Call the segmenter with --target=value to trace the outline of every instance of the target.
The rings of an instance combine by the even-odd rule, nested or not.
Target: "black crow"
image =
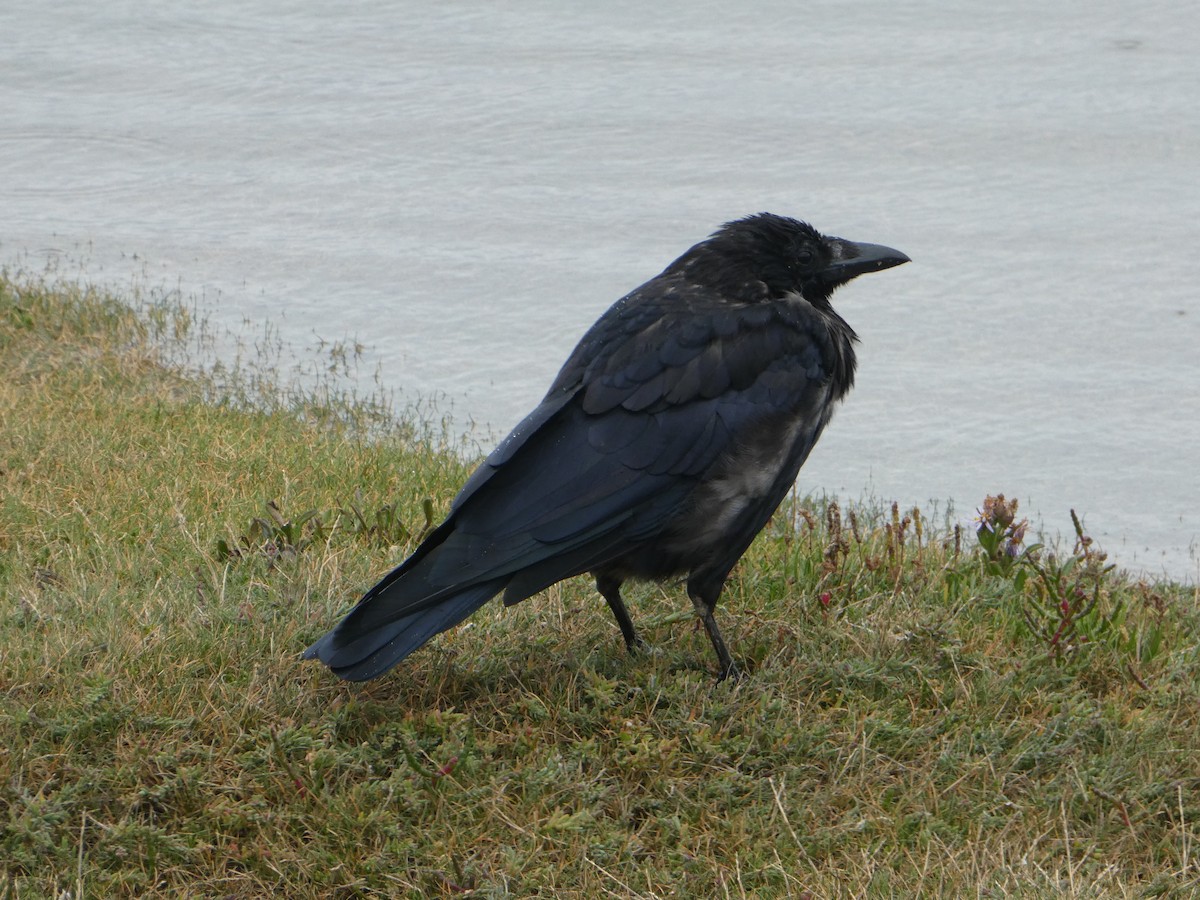
[[[728,223],[609,309],[583,336],[542,401],[483,462],[459,492],[447,517],[406,560],[375,585],[337,626],[306,650],[304,658],[319,658],[344,680],[373,679],[503,591],[505,605],[515,604],[565,578],[591,572],[631,651],[641,645],[619,590],[625,580],[687,576],[687,591],[715,649],[722,679],[735,669],[714,617],[714,608],[730,571],[785,497],[832,413],[854,382],[856,333],[829,305],[834,289],[859,275],[903,264],[909,257],[891,248],[824,236],[803,221],[762,213]]]

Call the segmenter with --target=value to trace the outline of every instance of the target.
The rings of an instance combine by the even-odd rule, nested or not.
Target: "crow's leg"
[[[609,605],[620,628],[629,653],[635,653],[645,648],[645,644],[637,634],[628,611],[620,594],[621,580],[608,575],[598,574],[596,578],[596,587]]]
[[[719,661],[718,683],[733,675],[736,680],[739,674],[718,627],[714,615],[716,604],[724,584],[724,578],[717,580],[699,579],[694,577],[689,579],[688,588],[689,597],[692,601],[697,615],[703,624]]]

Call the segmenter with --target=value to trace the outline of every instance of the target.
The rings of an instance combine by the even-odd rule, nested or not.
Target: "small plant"
[[[1050,659],[1063,661],[1089,644],[1101,643],[1138,662],[1148,662],[1161,651],[1163,638],[1160,616],[1144,628],[1130,619],[1123,597],[1110,598],[1105,589],[1113,566],[1107,563],[1107,556],[1086,533],[1074,509],[1070,513],[1076,537],[1070,554],[1063,559],[1051,554],[1042,555],[1042,544],[1023,545],[1029,521],[1017,518],[1018,503],[1000,494],[986,497],[977,520],[977,537],[981,548],[985,573],[1010,580],[1026,629],[1044,646]]]
[[[347,522],[349,531],[357,537],[377,546],[388,547],[404,544],[415,538],[419,541],[432,528],[434,511],[432,501],[426,497],[422,504],[424,522],[419,532],[414,535],[401,518],[399,500],[383,505],[369,515],[363,512],[364,502],[360,491],[356,496],[356,500],[339,509],[339,521]]]
[[[923,527],[920,510],[914,507],[901,518],[898,502],[893,502],[891,506],[891,521],[884,526],[887,560],[896,577],[899,577],[905,566],[909,529],[913,529],[916,553],[912,563],[919,566],[922,553]]]
[[[1033,558],[1040,548],[1040,544],[1021,549],[1028,526],[1028,519],[1016,520],[1018,505],[1017,499],[1006,500],[1004,494],[986,497],[978,513],[976,533],[979,544],[983,550],[985,570],[994,575],[1007,575],[1023,561]]]
[[[328,540],[328,534],[317,510],[311,509],[292,519],[285,516],[276,501],[270,500],[266,503],[267,517],[252,517],[245,533],[231,540],[219,539],[216,544],[216,558],[221,562],[261,553],[273,564],[281,557],[298,555],[315,541],[323,543]]]
[[[829,539],[824,554],[825,561],[824,569],[827,575],[839,570],[839,559],[843,560],[848,556],[850,549],[850,543],[843,530],[840,508],[837,502],[830,502],[826,510],[826,523]]]
[[[1104,639],[1110,642],[1124,620],[1124,607],[1119,601],[1109,616],[1103,615],[1100,609],[1101,592],[1105,574],[1113,567],[1103,565],[1107,555],[1094,548],[1092,539],[1085,535],[1075,511],[1071,509],[1071,517],[1077,535],[1072,554],[1061,562],[1051,556],[1044,563],[1029,554],[1023,559],[1036,575],[1027,594],[1028,602],[1022,606],[1022,613],[1029,630],[1044,643],[1050,656],[1059,661],[1092,640]]]

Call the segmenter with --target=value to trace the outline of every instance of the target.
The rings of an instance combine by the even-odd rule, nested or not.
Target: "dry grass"
[[[274,393],[268,376],[249,388],[239,372],[189,376],[164,363],[163,347],[197,327],[178,304],[153,304],[138,311],[89,291],[0,278],[0,748],[0,897],[239,896],[1185,897],[1200,894],[1200,615],[1195,588],[1140,584],[1106,571],[1091,551],[1038,556],[1038,566],[986,556],[974,541],[883,510],[842,517],[817,503],[800,502],[757,542],[728,588],[721,621],[750,674],[739,683],[713,686],[711,653],[678,588],[645,586],[630,596],[635,617],[657,652],[630,660],[604,605],[585,581],[569,582],[509,611],[490,607],[374,684],[348,687],[297,654],[412,544],[430,510],[439,517],[469,468],[410,422],[389,422],[380,407],[321,389]],[[1076,603],[1070,641],[1053,642],[1059,599]]]

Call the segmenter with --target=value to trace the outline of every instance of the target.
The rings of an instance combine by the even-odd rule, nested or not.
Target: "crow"
[[[785,497],[836,406],[854,384],[856,334],[829,304],[834,290],[859,275],[903,264],[910,258],[888,247],[824,236],[806,222],[763,212],[727,223],[614,305],[585,333],[541,402],[487,457],[457,494],[447,517],[408,558],[370,589],[338,625],[305,650],[304,659],[318,658],[342,679],[364,681],[381,675],[439,633],[453,627],[502,591],[505,606],[517,603],[568,577],[590,572],[613,613],[630,653],[643,646],[620,593],[626,579],[662,580],[686,575],[687,592],[719,660],[718,682],[737,671],[713,615],[730,572]]]

